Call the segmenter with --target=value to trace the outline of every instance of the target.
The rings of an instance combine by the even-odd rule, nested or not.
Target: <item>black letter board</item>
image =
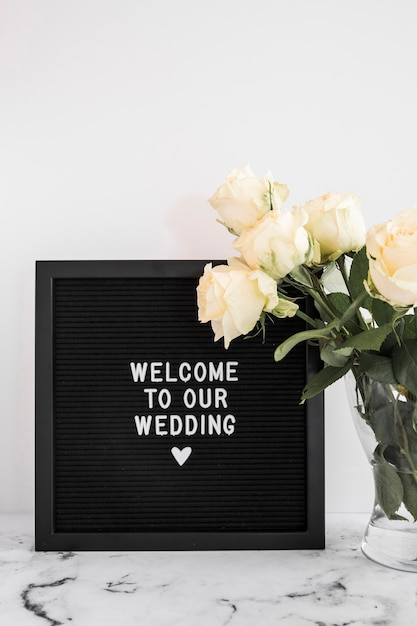
[[[262,549],[323,548],[324,539],[323,396],[299,404],[301,389],[318,367],[317,353],[303,344],[278,365],[273,360],[274,347],[289,335],[306,327],[299,318],[279,320],[268,326],[266,344],[260,336],[236,339],[226,351],[222,341],[214,342],[210,325],[197,322],[196,289],[205,261],[39,261],[37,265],[36,348],[36,550]]]

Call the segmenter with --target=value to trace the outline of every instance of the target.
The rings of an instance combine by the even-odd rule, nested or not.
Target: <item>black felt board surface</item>
[[[215,548],[320,546],[323,542],[322,402],[299,405],[300,394],[314,360],[302,344],[280,364],[273,362],[273,348],[290,334],[306,327],[298,317],[268,325],[265,344],[261,335],[250,339],[238,338],[225,350],[222,341],[214,343],[210,325],[198,323],[195,290],[204,262],[45,262],[38,264],[37,360],[37,549],[90,549]],[[50,347],[50,364],[44,353]]]

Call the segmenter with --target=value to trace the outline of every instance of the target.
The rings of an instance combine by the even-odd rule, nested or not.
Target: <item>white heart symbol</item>
[[[177,447],[173,447],[172,449],[171,447],[171,452],[178,464],[181,466],[185,463],[191,454],[192,452],[192,448],[190,447],[186,447],[182,449],[180,449]]]

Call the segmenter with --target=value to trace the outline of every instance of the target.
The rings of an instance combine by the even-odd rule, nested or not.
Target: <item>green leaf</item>
[[[398,401],[396,406],[397,410],[397,418],[399,434],[399,438],[402,448],[408,451],[409,460],[407,457],[408,469],[413,468],[417,465],[417,436],[415,426],[414,401]]]
[[[390,324],[387,324],[382,327],[368,330],[352,336],[340,345],[336,350],[341,354],[349,355],[352,349],[363,350],[373,350],[378,351],[384,340],[391,331],[392,329]]]
[[[347,294],[339,292],[335,292],[327,295],[327,299],[328,299],[332,307],[337,313],[341,317],[351,304],[350,298]],[[348,331],[352,334],[356,334],[362,330],[359,320],[356,314],[345,325]]]
[[[392,355],[392,361],[394,374],[399,383],[414,394],[417,395],[417,339],[406,339],[403,343],[394,349]]]
[[[379,352],[384,355],[391,357],[394,349],[400,345],[399,337],[402,337],[403,322],[401,319],[396,325],[395,334],[394,332],[390,333],[381,345]]]
[[[335,346],[334,342],[329,342],[321,341],[320,356],[323,362],[329,365],[339,367],[344,365],[351,354],[345,355],[340,354],[335,350]]]
[[[395,424],[394,408],[392,403],[386,401],[386,397],[384,393],[385,401],[380,404],[378,408],[369,412],[368,418],[368,422],[375,434],[377,440],[382,446],[384,450],[393,444],[397,444]]]
[[[359,309],[363,306],[368,296],[365,290],[364,290],[358,294],[358,295],[349,306],[337,323],[337,328],[339,329],[346,325],[350,320],[354,318]]]
[[[396,314],[395,310],[389,303],[376,298],[372,300],[372,314],[378,326],[382,326],[386,324],[391,322]]]
[[[417,483],[415,479],[412,474],[405,473],[401,473],[400,476],[402,481],[404,493],[403,500],[406,507],[413,517],[415,522],[417,519]]]
[[[332,306],[341,317],[349,306],[351,302],[350,298],[347,294],[340,292],[327,293],[327,297],[330,302]]]
[[[366,246],[365,246],[354,255],[349,276],[349,286],[350,292],[353,298],[356,298],[364,289],[363,283],[368,277],[369,264],[366,252]]]
[[[381,383],[396,384],[397,382],[394,375],[391,358],[387,356],[384,356],[376,352],[365,352],[367,351],[361,353],[359,360],[359,371],[367,374],[373,379]]]
[[[350,360],[340,367],[330,366],[326,366],[310,379],[304,388],[301,399],[302,404],[306,400],[316,395],[335,382],[346,374],[350,369],[352,365],[352,361]]]
[[[335,321],[322,328],[302,331],[291,336],[278,346],[275,351],[274,356],[275,361],[280,361],[298,344],[304,341],[308,341],[314,339],[324,339],[328,337],[332,330],[337,324],[338,320]]]
[[[404,491],[403,484],[399,476],[393,467],[383,459],[381,462],[377,463],[373,466],[374,472],[376,495],[376,499],[379,504],[389,519],[392,519],[402,502],[404,497]]]
[[[407,315],[403,316],[402,320],[404,321],[404,325],[403,334],[404,339],[417,339],[417,312],[412,315]]]

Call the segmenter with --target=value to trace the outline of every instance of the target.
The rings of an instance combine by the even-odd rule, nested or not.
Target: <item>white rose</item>
[[[238,250],[248,265],[255,269],[261,269],[276,280],[283,278],[298,266],[309,262],[313,255],[313,247],[311,237],[304,227],[308,218],[307,213],[302,209],[296,208],[292,212],[282,213],[271,211],[267,214],[251,229],[246,231],[234,242],[233,247]]]
[[[222,184],[208,201],[218,211],[225,226],[235,235],[240,235],[243,230],[252,227],[264,214],[272,209],[279,210],[289,194],[288,186],[274,181],[270,172],[262,179],[258,179],[248,165],[242,169],[233,169],[228,175]]]
[[[337,259],[343,252],[357,251],[365,245],[366,228],[361,210],[361,205],[359,197],[352,193],[344,195],[337,193],[328,193],[301,206],[308,212],[308,221],[305,227],[319,244],[321,256],[321,262]]]
[[[394,306],[417,306],[417,207],[400,213],[393,219],[381,224],[371,227],[368,232],[366,238],[367,253],[369,261],[369,270],[370,278],[374,286],[384,299]]]
[[[230,259],[227,265],[220,265],[213,267],[211,263],[205,266],[203,275],[200,279],[197,291],[199,318],[201,322],[211,322],[216,341],[223,336],[226,349],[233,339],[252,330],[260,318],[262,311],[272,311],[278,304],[277,285],[271,278],[262,272],[252,270],[237,259]]]

